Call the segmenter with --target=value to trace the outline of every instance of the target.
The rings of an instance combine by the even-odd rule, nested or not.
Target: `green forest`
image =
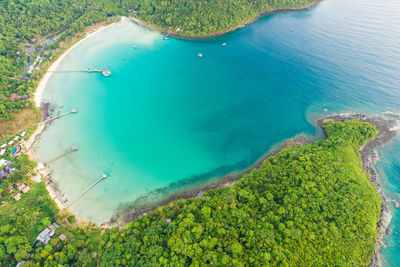
[[[168,32],[178,33],[180,35],[190,36],[203,35],[210,35],[230,29],[242,24],[264,13],[279,9],[289,9],[306,7],[319,1],[316,0],[256,0],[252,1],[244,0],[210,0],[206,1],[202,0],[172,0],[168,1],[162,0],[133,0],[128,5],[134,8],[133,12],[136,17],[156,28]]]
[[[77,33],[82,32],[93,23],[105,20],[109,17],[117,15],[126,15],[125,9],[119,7],[119,1],[103,0],[55,0],[47,1],[25,0],[0,1],[0,121],[6,121],[14,118],[15,113],[24,108],[32,108],[33,104],[30,98],[36,87],[38,81],[46,68],[58,55],[57,50],[64,42],[75,37]],[[43,60],[38,63],[44,66],[40,71],[35,70],[29,74],[29,68],[40,55]],[[17,94],[25,97],[10,100],[11,93]]]
[[[94,224],[78,222],[67,210],[60,211],[47,192],[44,182],[32,182],[36,165],[23,154],[11,162],[15,172],[6,179],[0,179],[0,266],[15,266],[18,262],[25,261],[24,266],[198,266],[202,265],[233,266],[367,266],[373,254],[381,205],[381,199],[362,167],[359,148],[378,133],[376,127],[370,124],[353,121],[340,122],[327,122],[323,125],[328,138],[307,145],[286,148],[265,160],[260,167],[245,175],[233,186],[209,191],[200,198],[180,200],[159,208],[120,228],[103,229]],[[95,23],[108,20],[121,15],[128,15],[137,18],[158,29],[188,36],[213,34],[239,25],[262,13],[281,8],[298,8],[318,2],[314,0],[258,0],[254,1],[230,0],[189,1],[131,0],[0,0],[0,123],[12,120],[24,109],[34,110],[32,96],[38,81],[52,61],[63,51],[84,35],[86,30]],[[32,246],[38,234],[53,223],[61,225],[47,245]],[[32,188],[29,192],[20,194],[20,201],[14,199],[19,182]]]
[[[381,206],[381,198],[363,169],[359,149],[368,140],[376,136],[377,128],[369,123],[347,122],[326,122],[323,126],[328,137],[307,145],[286,148],[265,160],[260,167],[243,176],[232,186],[208,191],[201,198],[183,199],[161,207],[120,228],[102,229],[92,223],[77,224],[74,217],[65,210],[59,211],[47,192],[43,182],[37,184],[30,179],[35,165],[24,156],[20,156],[14,164],[16,172],[0,183],[0,214],[0,266],[12,265],[25,260],[25,266],[120,266],[202,266],[206,265],[233,266],[368,266],[374,251]],[[48,245],[31,248],[37,234],[54,221],[61,225]],[[32,190],[26,194],[17,203],[8,192],[18,182],[23,182],[31,186]],[[58,234],[64,234],[68,240],[60,241]]]
[[[358,149],[377,133],[376,128],[370,124],[348,121],[343,123],[331,122],[324,125],[328,138],[305,146],[287,148],[264,161],[261,166],[243,177],[233,186],[208,191],[203,197],[177,201],[148,214],[126,225],[125,230],[112,229],[103,236],[100,249],[100,265],[154,266],[158,265],[179,266],[201,266],[205,265],[230,266],[367,266],[373,254],[381,205],[381,199],[363,170]]]

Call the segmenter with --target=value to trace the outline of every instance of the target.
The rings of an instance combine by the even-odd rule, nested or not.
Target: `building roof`
[[[22,191],[26,186],[25,184],[16,184],[18,190]]]
[[[27,193],[32,189],[28,186],[26,186],[21,190],[22,192],[22,193],[26,194]]]
[[[16,195],[12,197],[17,201],[19,201],[21,198],[21,194],[19,193]]]
[[[2,148],[2,149],[6,147],[7,147],[7,143],[5,143],[1,145],[0,148]]]
[[[60,240],[64,241],[68,238],[63,234],[60,234],[59,237]]]
[[[36,239],[43,243],[45,245],[47,245],[49,241],[54,234],[56,228],[60,227],[57,223],[53,222],[50,226],[46,227],[42,232],[40,232]]]
[[[8,145],[11,145],[15,142],[12,140],[8,142]]]
[[[7,164],[7,160],[3,159],[0,159],[0,167],[1,167]],[[0,152],[0,154],[1,154],[1,153]]]
[[[15,171],[12,168],[12,162],[7,162],[5,167],[3,168],[5,169],[0,170],[0,178],[7,178],[8,176],[9,175]]]
[[[51,232],[50,229],[46,228],[41,232],[40,232],[36,239],[42,242],[44,242],[46,240],[46,236],[49,236],[50,232]]]
[[[8,171],[4,170],[0,170],[0,178],[6,179],[10,173]]]
[[[21,133],[22,138],[23,137],[27,134],[25,130],[24,132]]]

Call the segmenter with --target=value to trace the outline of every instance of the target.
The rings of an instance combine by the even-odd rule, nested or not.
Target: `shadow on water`
[[[153,190],[131,202],[121,203],[112,217],[111,216],[110,222],[115,225],[123,225],[128,222],[136,220],[141,215],[155,209],[162,205],[166,205],[178,199],[185,199],[195,197],[201,197],[206,191],[225,186],[231,186],[240,178],[254,169],[259,167],[265,159],[277,153],[286,147],[303,145],[321,138],[324,136],[313,137],[300,134],[283,142],[278,146],[273,148],[261,158],[257,160],[246,160],[238,162],[234,164],[222,166],[201,175],[195,175],[171,184],[169,186]],[[251,166],[244,169],[243,166]],[[251,161],[256,163],[251,165]],[[233,170],[241,170],[239,171],[231,171]]]

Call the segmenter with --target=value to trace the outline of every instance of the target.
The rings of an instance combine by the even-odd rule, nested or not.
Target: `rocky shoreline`
[[[38,166],[34,169],[37,175],[31,178],[36,182],[41,182],[43,179],[50,196],[53,200],[58,206],[61,211],[64,208],[65,204],[68,200],[65,196],[63,192],[59,189],[55,182],[53,181],[51,172],[48,169],[45,163],[38,162]],[[41,120],[37,129],[31,136],[26,145],[27,153],[28,157],[33,161],[32,152],[31,150],[33,145],[37,140],[45,129],[48,124],[44,122],[50,117],[50,115],[54,113],[55,107],[48,103],[43,102],[40,106],[40,111],[41,117],[40,115]]]
[[[359,113],[340,113],[323,116],[313,122],[317,127],[321,127],[325,120],[342,121],[355,119],[364,122],[368,122],[376,126],[379,130],[377,136],[373,139],[367,142],[360,150],[361,158],[365,172],[370,176],[371,181],[382,198],[381,216],[377,226],[378,228],[378,235],[376,243],[376,250],[369,266],[382,266],[382,260],[379,253],[381,248],[385,246],[383,239],[390,232],[389,225],[392,218],[392,213],[390,209],[390,202],[393,202],[385,193],[382,187],[382,179],[379,175],[375,167],[376,164],[379,160],[379,154],[376,148],[381,148],[390,143],[396,138],[400,128],[400,112],[387,112],[382,114],[374,115]],[[166,205],[176,200],[194,197],[201,197],[206,191],[224,186],[231,186],[244,175],[248,173],[255,168],[258,168],[264,160],[285,148],[291,146],[298,146],[307,144],[317,140],[309,138],[299,135],[282,143],[279,148],[268,153],[254,164],[250,167],[240,172],[228,174],[217,182],[212,182],[200,188],[183,191],[173,194],[161,201],[157,201],[150,204],[145,205],[146,200],[151,200],[151,195],[149,198],[143,197],[142,201],[122,204],[110,220],[110,224],[114,226],[121,226],[130,221],[134,221],[140,216],[160,206]],[[160,189],[153,193],[162,193],[163,189]],[[325,136],[320,138],[327,138]]]
[[[175,38],[184,39],[202,39],[213,38],[224,35],[245,27],[257,21],[263,17],[274,13],[292,11],[296,11],[305,10],[311,8],[315,6],[324,0],[319,0],[304,6],[300,7],[286,8],[278,8],[263,12],[257,15],[253,18],[243,23],[229,29],[214,33],[209,34],[197,35],[186,35],[182,33],[176,33],[164,30],[160,27],[149,24],[138,18],[130,16],[129,18],[134,21],[141,25],[145,26],[145,27],[150,29]]]
[[[323,116],[313,122],[317,127],[321,127],[325,120],[339,121],[343,121],[355,119],[362,122],[368,122],[376,126],[379,130],[377,136],[365,144],[360,150],[361,158],[365,172],[370,176],[371,181],[382,198],[381,216],[377,226],[378,228],[378,235],[376,243],[376,250],[369,266],[381,266],[383,260],[380,256],[380,249],[385,246],[383,238],[392,231],[389,227],[393,214],[390,208],[390,203],[395,201],[385,194],[382,184],[382,177],[380,177],[375,167],[380,158],[377,149],[391,143],[397,136],[400,129],[400,112],[386,112],[381,114],[347,113],[336,113]],[[207,183],[203,186],[196,186],[196,177],[176,183],[171,187],[174,189],[185,188],[173,193],[168,193],[168,188],[163,188],[150,193],[146,196],[131,203],[126,203],[120,206],[116,212],[111,218],[109,224],[113,226],[122,226],[128,222],[136,220],[140,216],[160,206],[166,205],[176,200],[202,196],[208,190],[226,186],[231,186],[244,175],[248,173],[255,168],[259,167],[265,159],[287,147],[304,145],[312,142],[318,140],[300,135],[285,141],[276,149],[269,152],[251,166],[239,172],[233,172],[215,181]],[[36,171],[44,178],[47,190],[52,199],[56,202],[60,209],[64,208],[65,204],[68,200],[52,179],[51,174],[47,169],[45,164],[39,163]],[[54,107],[46,103],[42,103],[41,110],[41,118],[44,120],[49,117],[49,114],[54,113]],[[154,195],[162,195],[158,199],[154,198]],[[325,135],[319,138],[326,138]]]
[[[374,115],[359,113],[343,113],[327,115],[317,120],[317,125],[320,127],[325,120],[344,121],[354,119],[364,122],[368,122],[376,126],[379,130],[379,131],[376,137],[366,143],[360,150],[361,158],[365,172],[370,176],[371,181],[382,198],[381,216],[377,226],[378,228],[378,234],[376,242],[376,250],[369,266],[382,266],[383,260],[380,256],[380,252],[381,248],[385,247],[384,238],[386,235],[391,233],[389,226],[393,216],[392,212],[390,208],[390,203],[394,201],[388,196],[383,189],[382,182],[382,177],[380,177],[375,167],[380,158],[377,149],[389,144],[397,137],[400,130],[400,112],[386,112],[381,114],[372,114]]]
[[[196,197],[201,197],[206,191],[226,186],[231,186],[244,175],[259,167],[265,159],[277,153],[283,149],[290,146],[299,146],[307,144],[313,141],[312,139],[299,135],[291,139],[284,141],[278,148],[271,151],[266,154],[249,167],[241,171],[236,172],[232,172],[215,181],[207,182],[205,185],[199,186],[196,182],[197,177],[192,177],[186,180],[180,181],[165,188],[161,188],[153,191],[132,202],[126,203],[122,203],[110,219],[109,224],[116,227],[121,227],[127,223],[135,220],[140,216],[145,214],[150,211],[155,210],[157,207],[167,205],[172,202],[180,199],[184,199]],[[172,191],[175,189],[177,190],[173,193],[168,192]],[[153,196],[158,195],[158,198]]]

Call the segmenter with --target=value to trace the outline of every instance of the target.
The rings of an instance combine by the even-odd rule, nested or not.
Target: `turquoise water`
[[[129,202],[158,189],[169,187],[171,183],[189,180],[204,182],[250,166],[276,144],[300,133],[311,135],[318,134],[310,121],[325,112],[354,110],[374,113],[400,109],[400,2],[396,0],[371,1],[365,0],[325,0],[314,8],[305,11],[275,14],[237,32],[212,40],[192,41],[171,39],[164,41],[161,35],[127,21],[110,26],[82,43],[68,54],[59,66],[57,70],[71,70],[93,68],[108,68],[113,72],[109,78],[93,73],[55,73],[47,84],[43,99],[55,105],[55,113],[61,113],[77,107],[78,113],[55,121],[47,128],[36,146],[36,160],[49,162],[74,144],[79,150],[49,164],[56,182],[71,201],[104,173],[111,175],[69,208],[80,217],[100,223],[107,221],[120,203]],[[197,57],[198,52],[204,54],[201,59]]]
[[[392,199],[399,201],[400,199],[400,153],[399,155],[400,147],[400,140],[399,139],[381,152],[381,159],[377,166],[377,168],[383,178],[383,185],[385,189],[385,193]],[[386,235],[384,242],[388,246],[382,250],[382,256],[385,261],[385,266],[395,267],[399,265],[400,261],[400,246],[399,248],[400,240],[400,215],[398,211],[392,203],[390,203],[390,209],[394,214],[389,227],[393,229],[391,235]]]

